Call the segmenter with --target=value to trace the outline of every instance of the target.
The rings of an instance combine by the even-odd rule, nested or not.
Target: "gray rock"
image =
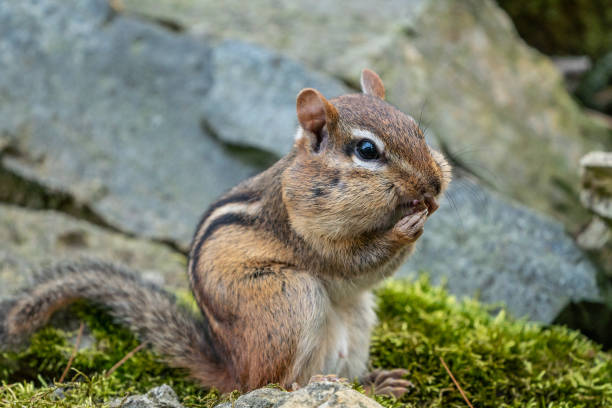
[[[582,190],[580,196],[581,201],[584,206],[599,216],[612,221],[612,152],[606,152],[596,151],[589,153],[582,158],[580,162],[580,171],[582,179]]]
[[[250,159],[223,145],[214,136],[237,142],[236,134],[248,132],[256,139],[251,145],[269,148],[279,154],[291,146],[294,132],[295,96],[298,88],[311,84],[333,93],[343,92],[341,86],[269,51],[238,43],[227,43],[215,48],[187,36],[174,34],[156,25],[133,19],[113,16],[105,0],[59,0],[29,1],[9,0],[0,3],[0,101],[0,149],[4,149],[0,161],[6,171],[39,184],[51,191],[65,192],[89,208],[110,226],[140,236],[170,241],[187,250],[198,217],[215,197],[259,169]]]
[[[273,153],[280,157],[289,151],[298,125],[295,106],[296,96],[301,89],[308,87],[316,88],[330,98],[349,92],[348,88],[326,76],[309,71],[304,66],[265,49],[234,41],[226,41],[213,48],[211,59],[214,73],[214,83],[204,102],[204,113],[209,126],[219,138],[233,144],[254,146]]]
[[[146,394],[142,395],[130,396],[126,398],[119,398],[114,400],[109,404],[110,408],[184,408],[180,403],[176,394],[172,388],[165,384],[152,389]]]
[[[550,323],[570,301],[599,300],[600,294],[596,282],[596,270],[567,234],[560,223],[517,204],[510,203],[467,179],[458,179],[452,183],[440,208],[426,224],[424,233],[417,244],[414,254],[398,273],[399,276],[413,276],[417,270],[426,271],[435,283],[445,282],[450,292],[459,296],[475,296],[485,303],[504,303],[515,316]]]
[[[592,219],[576,238],[576,243],[582,248],[586,250],[601,250],[609,242],[612,237],[612,227],[603,219],[595,215]]]
[[[594,254],[602,268],[609,278],[612,278],[612,152],[595,151],[587,154],[580,160],[580,170],[582,181],[582,189],[580,193],[581,203],[594,214],[588,225],[581,230],[576,242],[585,250],[597,251]]]
[[[178,22],[192,32],[250,41],[267,46],[357,86],[361,68],[373,68],[381,75],[387,87],[389,100],[415,117],[423,116],[423,122],[462,165],[500,191],[525,204],[563,219],[573,231],[587,219],[587,213],[576,200],[579,182],[576,170],[580,157],[587,152],[612,144],[605,130],[583,114],[565,90],[561,76],[548,59],[530,48],[520,39],[507,15],[492,1],[416,0],[388,0],[374,4],[368,0],[341,2],[333,0],[254,0],[246,2],[239,0],[123,0],[127,11]]]
[[[96,226],[53,211],[35,211],[0,204],[0,283],[0,298],[9,294],[17,288],[31,283],[31,273],[42,265],[59,260],[78,259],[84,257],[100,258],[128,265],[133,269],[149,276],[155,273],[159,276],[156,283],[163,283],[173,289],[184,289],[188,288],[185,256],[172,250],[164,245],[115,233]]]
[[[252,407],[263,408],[307,408],[322,407],[339,408],[344,407],[348,408],[352,407],[367,408],[379,408],[382,406],[372,399],[350,388],[345,384],[334,382],[321,381],[319,382],[313,382],[298,390],[290,393],[274,388],[263,388],[255,390],[240,397],[235,401],[217,405],[216,408],[248,408]]]

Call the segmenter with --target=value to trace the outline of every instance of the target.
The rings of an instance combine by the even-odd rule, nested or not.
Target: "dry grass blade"
[[[75,346],[67,364],[67,365],[62,374],[59,380],[59,384],[63,382],[70,368],[78,350],[81,341],[84,328],[84,323],[81,321],[76,341]]]
[[[472,404],[470,402],[465,393],[455,378],[447,365],[442,357],[439,357],[440,360],[442,364],[451,378],[453,382],[463,397],[467,404],[470,408],[474,408]]]
[[[132,350],[125,355],[124,357],[111,367],[109,371],[107,372],[105,376],[108,377],[117,369],[136,353],[140,350],[145,347],[147,343],[146,342],[140,344]]]

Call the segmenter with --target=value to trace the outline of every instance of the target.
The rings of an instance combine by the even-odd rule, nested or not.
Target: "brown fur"
[[[235,187],[213,204],[203,217],[195,233],[188,268],[192,289],[205,321],[198,327],[188,321],[193,318],[173,306],[159,290],[150,291],[121,273],[105,270],[106,276],[95,276],[87,264],[71,267],[80,274],[54,275],[11,304],[2,330],[11,335],[28,333],[41,326],[58,306],[78,295],[106,305],[120,321],[129,325],[168,358],[172,365],[185,367],[206,386],[213,385],[225,391],[235,389],[248,390],[273,382],[288,386],[295,382],[304,383],[311,375],[332,373],[352,377],[364,374],[370,331],[375,322],[371,287],[392,273],[407,256],[421,233],[426,219],[437,207],[436,200],[450,182],[450,168],[441,154],[429,149],[415,121],[384,101],[384,88],[377,74],[367,70],[362,78],[364,94],[342,96],[329,101],[315,89],[305,89],[298,95],[297,112],[301,126],[292,152],[269,169]],[[356,155],[355,147],[364,133],[385,146],[379,159],[367,163]],[[145,300],[140,307],[129,306],[135,297]],[[24,321],[24,313],[37,318]]]

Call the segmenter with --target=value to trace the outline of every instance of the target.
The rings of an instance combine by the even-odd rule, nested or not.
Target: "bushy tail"
[[[153,285],[141,281],[136,276],[125,269],[108,263],[93,261],[82,261],[57,265],[42,271],[34,285],[24,290],[13,298],[0,303],[0,348],[10,347],[20,344],[30,335],[44,325],[55,311],[79,299],[83,299],[105,307],[116,321],[127,326],[165,358],[170,365],[188,370],[192,376],[206,386],[215,386],[220,389],[233,389],[226,365],[216,349],[208,323],[204,318],[195,316],[191,311],[177,305],[174,296]]]

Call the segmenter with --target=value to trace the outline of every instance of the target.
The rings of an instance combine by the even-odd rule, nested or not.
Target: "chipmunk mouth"
[[[435,198],[430,196],[427,196],[420,200],[418,199],[413,199],[399,204],[396,208],[394,212],[394,220],[397,221],[402,218],[416,213],[425,210],[427,211],[427,215],[429,216],[437,210],[439,206]]]
[[[424,201],[414,199],[408,202],[399,204],[397,208],[397,212],[403,217],[414,214],[418,212],[422,211],[427,208]]]
[[[414,199],[399,203],[391,212],[386,222],[387,228],[392,228],[397,222],[403,218],[417,213],[426,209],[428,209],[423,201]]]

